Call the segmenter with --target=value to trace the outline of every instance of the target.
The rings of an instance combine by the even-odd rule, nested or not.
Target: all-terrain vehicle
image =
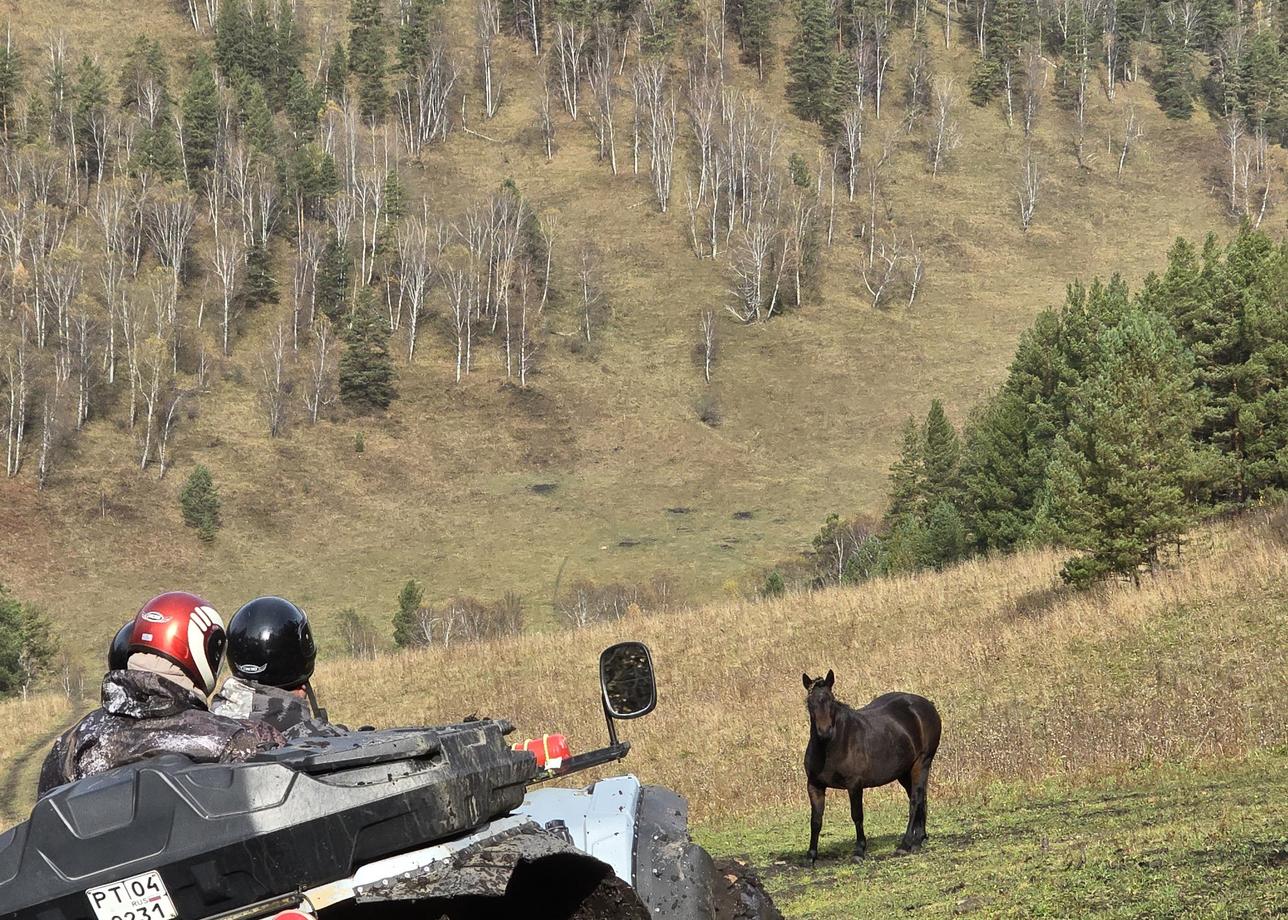
[[[300,914],[325,920],[462,917],[637,918],[704,920],[719,916],[762,918],[779,916],[754,881],[716,871],[710,856],[688,838],[686,802],[668,789],[644,785],[630,775],[601,780],[584,789],[530,787],[625,758],[630,744],[618,740],[614,721],[646,716],[657,700],[651,654],[642,643],[619,643],[600,655],[600,680],[610,746],[539,767],[536,756],[505,741],[513,727],[503,720],[485,719],[435,727],[356,731],[337,737],[304,738],[240,765],[196,764],[181,756],[161,756],[61,787],[37,803],[29,820],[0,835],[0,917],[4,920],[299,920]]]

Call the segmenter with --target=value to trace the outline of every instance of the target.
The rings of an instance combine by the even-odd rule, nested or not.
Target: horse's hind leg
[[[909,797],[909,819],[905,834],[896,852],[909,853],[918,851],[927,836],[925,829],[926,815],[926,790],[930,762],[919,759],[914,762],[907,775],[899,779]]]
[[[864,830],[863,805],[863,789],[860,785],[849,790],[851,810],[851,816],[855,826],[856,842],[852,859],[857,860],[864,858],[866,854],[866,840]]]
[[[816,785],[812,781],[808,785],[808,790],[811,808],[811,836],[808,856],[812,867],[816,862],[819,836],[822,828],[826,791],[825,787]]]

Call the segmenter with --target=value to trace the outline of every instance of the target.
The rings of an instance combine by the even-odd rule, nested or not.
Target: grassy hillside
[[[1120,770],[1139,763],[1237,755],[1288,741],[1283,695],[1288,652],[1288,551],[1264,524],[1248,524],[1208,532],[1185,567],[1165,574],[1141,587],[1080,594],[1059,587],[1056,556],[1041,553],[970,563],[940,574],[878,580],[863,586],[759,602],[730,602],[555,636],[529,636],[469,648],[388,656],[377,662],[335,661],[320,670],[319,689],[341,721],[398,724],[441,721],[473,713],[503,715],[527,733],[565,730],[580,750],[598,743],[603,733],[597,702],[595,664],[599,649],[617,638],[636,637],[650,643],[658,663],[662,699],[657,714],[624,729],[637,746],[629,766],[645,778],[685,791],[700,819],[745,813],[803,798],[800,759],[809,733],[799,674],[837,670],[837,696],[855,706],[894,687],[924,694],[939,707],[946,727],[933,782],[937,797],[1007,781]]]
[[[1044,552],[970,563],[953,570],[761,602],[729,602],[560,635],[532,635],[466,647],[326,663],[316,683],[334,718],[356,725],[433,723],[474,713],[512,718],[521,735],[564,730],[579,751],[604,743],[594,671],[599,648],[622,637],[642,638],[654,648],[661,699],[656,713],[621,730],[635,747],[624,766],[646,781],[673,785],[688,796],[701,840],[714,851],[751,860],[791,917],[884,916],[906,908],[941,916],[971,912],[984,916],[1273,916],[1288,900],[1284,870],[1284,755],[1288,742],[1283,676],[1288,669],[1288,559],[1280,519],[1249,518],[1200,533],[1185,564],[1135,588],[1076,594],[1058,586],[1057,558]],[[930,784],[930,842],[922,855],[896,860],[891,853],[906,816],[906,799],[896,786],[866,795],[871,858],[862,867],[848,864],[852,829],[843,795],[831,796],[818,870],[801,867],[809,825],[800,760],[809,729],[798,674],[836,669],[838,696],[854,705],[893,687],[927,694],[944,716],[944,738]],[[48,733],[72,717],[61,699],[0,703],[0,775],[11,777],[0,805],[16,817],[26,813]]]
[[[248,381],[259,341],[276,319],[266,310],[247,318],[230,364],[177,434],[178,462],[166,481],[137,473],[119,413],[91,424],[42,493],[28,473],[0,484],[0,577],[53,612],[91,660],[117,624],[151,593],[173,586],[195,587],[226,612],[255,592],[281,592],[305,603],[329,643],[334,612],[353,604],[386,627],[396,588],[409,575],[425,579],[431,600],[465,592],[491,599],[512,588],[523,595],[539,627],[548,623],[556,576],[628,580],[665,570],[695,601],[716,596],[727,582],[753,581],[758,568],[804,547],[826,513],[878,509],[900,421],[939,394],[957,420],[999,379],[1021,329],[1074,278],[1118,270],[1135,280],[1158,266],[1171,239],[1227,227],[1210,179],[1224,156],[1214,127],[1202,112],[1188,123],[1163,119],[1144,84],[1125,85],[1112,103],[1097,95],[1090,116],[1098,154],[1081,170],[1068,148],[1069,116],[1046,98],[1034,144],[1046,180],[1033,229],[1021,232],[1013,200],[1023,137],[992,108],[960,107],[964,141],[946,174],[930,179],[922,134],[900,133],[898,103],[868,127],[870,139],[889,132],[896,151],[890,198],[894,225],[928,250],[927,277],[913,309],[873,310],[858,282],[857,206],[842,204],[820,294],[801,309],[763,326],[742,326],[722,312],[730,277],[725,262],[698,261],[686,246],[682,194],[689,159],[686,140],[676,171],[676,208],[657,214],[644,177],[613,177],[596,158],[591,128],[561,116],[556,157],[548,164],[532,129],[540,77],[527,48],[503,39],[507,96],[496,120],[470,119],[491,140],[459,132],[402,170],[410,188],[446,219],[509,175],[542,213],[558,215],[564,260],[556,281],[566,291],[576,243],[591,237],[604,249],[612,318],[594,353],[572,354],[562,336],[549,336],[541,376],[527,393],[500,386],[492,353],[463,385],[452,383],[449,344],[439,328],[425,336],[414,367],[399,366],[401,396],[386,417],[296,425],[284,439],[269,440]],[[178,65],[194,47],[190,30],[171,4],[125,0],[118,3],[26,3],[14,16],[15,33],[34,61],[44,34],[62,28],[73,47],[112,60],[136,31],[160,39]],[[211,466],[224,497],[226,525],[214,547],[202,547],[181,525],[175,498],[183,477],[198,462]],[[722,355],[712,388],[725,420],[718,429],[703,425],[693,407],[705,387],[690,359],[700,307],[721,309]],[[759,99],[785,126],[781,150],[816,162],[817,130],[792,117],[785,104],[782,66],[760,87],[745,66],[732,64],[730,82]],[[1138,155],[1118,180],[1109,148],[1127,105],[1136,105],[1146,134]],[[964,84],[974,55],[965,40],[933,49],[937,69]],[[301,2],[310,36],[344,30],[339,3]],[[577,322],[569,304],[557,302],[547,321],[552,332],[571,330]],[[456,2],[449,7],[463,50],[471,12]],[[896,61],[894,97],[904,80]],[[781,45],[792,30],[782,17]]]

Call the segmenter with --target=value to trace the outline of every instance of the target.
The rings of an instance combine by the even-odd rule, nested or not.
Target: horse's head
[[[819,737],[825,740],[831,739],[834,729],[834,707],[835,699],[832,690],[835,681],[834,672],[829,669],[826,676],[821,678],[812,678],[806,673],[802,674],[803,685],[807,692],[807,708],[809,712],[812,726]]]

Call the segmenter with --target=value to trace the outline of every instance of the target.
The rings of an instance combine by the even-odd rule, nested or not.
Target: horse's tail
[[[914,710],[922,731],[924,757],[928,760],[934,757],[937,752],[940,743],[942,731],[942,720],[934,704],[929,700],[923,697],[919,697],[919,705],[915,706]]]

